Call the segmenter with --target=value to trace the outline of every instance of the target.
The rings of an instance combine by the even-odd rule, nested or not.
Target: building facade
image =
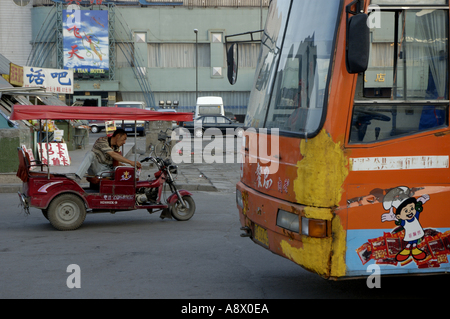
[[[263,26],[269,4],[269,0],[209,0],[151,1],[147,0],[121,1],[32,0],[17,4],[18,0],[0,0],[0,13],[6,4],[19,12],[15,17],[25,25],[20,32],[29,37],[21,38],[17,33],[18,49],[10,50],[2,46],[1,53],[16,64],[36,67],[74,69],[74,95],[61,96],[69,105],[78,100],[83,100],[86,105],[112,106],[116,101],[144,101],[150,107],[174,107],[182,111],[194,111],[196,96],[223,96],[225,109],[236,114],[245,114],[261,43],[244,43],[239,45],[239,74],[237,84],[232,86],[228,83],[225,36],[259,29]],[[11,47],[11,38],[2,26],[2,44]],[[75,64],[76,59],[89,65]],[[20,51],[22,56],[16,55],[15,51]]]

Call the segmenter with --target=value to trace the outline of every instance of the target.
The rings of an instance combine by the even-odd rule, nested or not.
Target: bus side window
[[[363,74],[358,75],[350,136],[350,143],[369,143],[417,133],[427,130],[448,127],[448,10],[427,10],[416,9],[391,12],[382,10],[380,27],[371,29],[371,48],[368,70]]]

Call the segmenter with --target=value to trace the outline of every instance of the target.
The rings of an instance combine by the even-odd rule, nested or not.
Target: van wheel
[[[64,194],[57,197],[51,202],[49,206],[47,215],[49,220],[53,227],[59,230],[65,231],[70,230],[74,230],[80,227],[84,221],[86,216],[86,209],[83,200],[76,195],[72,194]]]

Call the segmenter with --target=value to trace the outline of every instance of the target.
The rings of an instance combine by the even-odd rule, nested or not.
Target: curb
[[[3,184],[5,185],[0,185],[0,193],[14,193],[21,192],[22,188],[22,184]]]

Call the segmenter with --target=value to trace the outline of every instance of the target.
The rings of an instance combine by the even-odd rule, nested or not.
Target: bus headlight
[[[305,217],[302,217],[302,234],[310,237],[323,238],[327,237],[327,221],[325,220],[310,219]]]
[[[242,194],[240,190],[236,189],[236,202],[239,207],[243,208],[243,203]]]
[[[294,232],[299,233],[299,215],[288,212],[280,209],[278,212],[277,219],[277,226],[281,227]]]

